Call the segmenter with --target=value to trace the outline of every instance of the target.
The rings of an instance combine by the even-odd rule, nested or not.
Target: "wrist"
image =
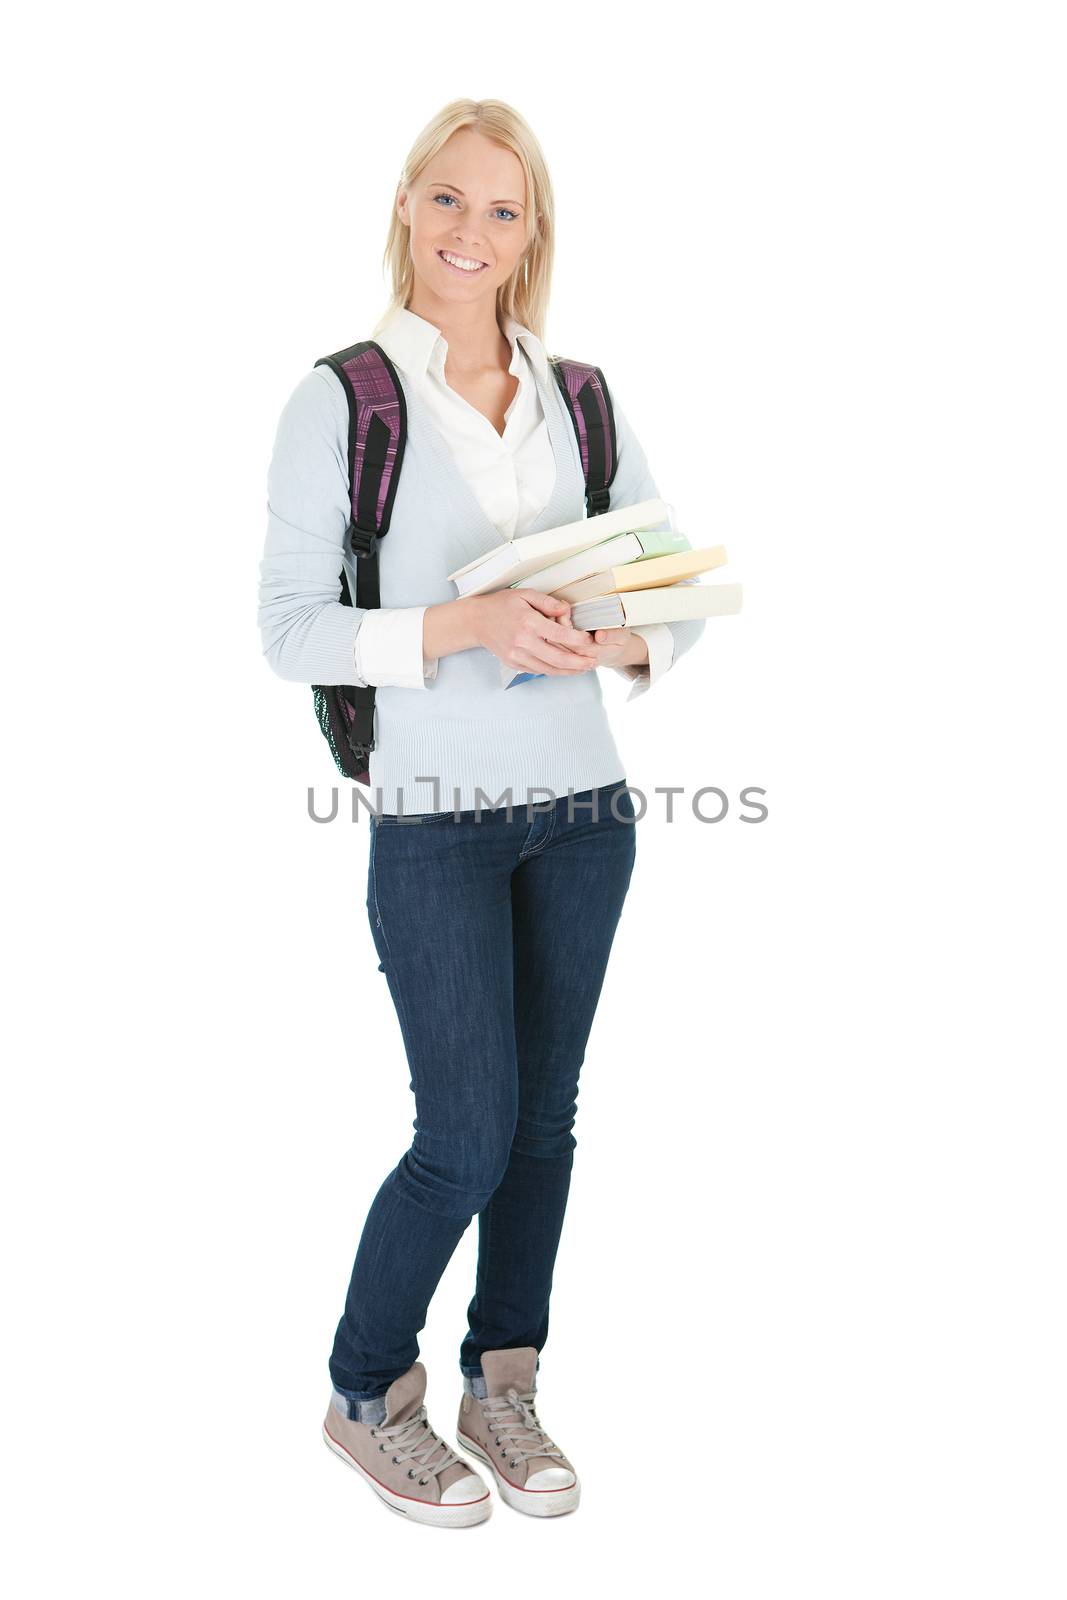
[[[640,634],[631,633],[629,637],[629,648],[623,664],[637,666],[644,666],[649,664],[649,653],[647,640]]]
[[[478,631],[479,596],[466,596],[426,607],[423,620],[423,646],[426,657],[438,657],[475,647],[479,642]]]

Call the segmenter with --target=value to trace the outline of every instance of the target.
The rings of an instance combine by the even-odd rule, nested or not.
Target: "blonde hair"
[[[415,284],[409,230],[397,214],[396,201],[401,187],[409,189],[451,136],[460,128],[471,127],[514,153],[522,166],[526,185],[526,248],[510,278],[498,289],[496,311],[498,324],[509,314],[543,341],[554,253],[554,197],[545,159],[534,133],[520,113],[501,100],[456,99],[443,107],[418,135],[410,151],[397,184],[383,265],[392,287],[390,303],[372,331],[373,338],[396,307],[407,307]]]

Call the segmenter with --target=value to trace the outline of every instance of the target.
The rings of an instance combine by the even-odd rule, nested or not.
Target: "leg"
[[[334,1386],[361,1400],[378,1396],[415,1361],[430,1299],[471,1217],[485,1205],[504,1172],[515,1127],[518,1099],[514,1020],[510,881],[514,846],[506,831],[448,818],[425,823],[372,823],[367,904],[374,938],[399,1019],[416,1099],[415,1140],[380,1188],[367,1216],[330,1362]]]
[[[460,1367],[467,1378],[479,1378],[482,1351],[533,1345],[540,1351],[547,1337],[552,1276],[568,1196],[573,1157],[578,1079],[635,857],[634,809],[628,790],[617,795],[613,817],[608,798],[618,785],[599,790],[598,821],[578,809],[568,824],[566,796],[558,800],[550,834],[512,875],[515,1025],[519,1082],[519,1112],[506,1173],[479,1218],[479,1252],[476,1292],[468,1310],[469,1332],[460,1349]]]

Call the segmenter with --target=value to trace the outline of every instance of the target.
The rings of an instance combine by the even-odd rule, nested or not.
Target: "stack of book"
[[[743,593],[739,584],[703,584],[699,575],[726,564],[726,553],[723,545],[693,549],[685,535],[672,529],[656,530],[653,525],[670,520],[670,508],[657,498],[507,541],[447,576],[462,597],[506,588],[539,590],[571,603],[571,625],[588,631],[738,613]],[[501,663],[501,682],[507,688],[546,674],[520,671]]]

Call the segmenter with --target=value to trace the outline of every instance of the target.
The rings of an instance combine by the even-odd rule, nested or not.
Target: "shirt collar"
[[[404,307],[393,307],[380,326],[375,338],[393,362],[410,376],[419,379],[431,371],[443,380],[447,341],[435,325]],[[519,351],[520,344],[543,383],[547,385],[550,380],[548,358],[542,341],[529,329],[508,315],[504,320],[503,330],[512,347],[512,358],[509,371],[518,374],[520,370]]]

